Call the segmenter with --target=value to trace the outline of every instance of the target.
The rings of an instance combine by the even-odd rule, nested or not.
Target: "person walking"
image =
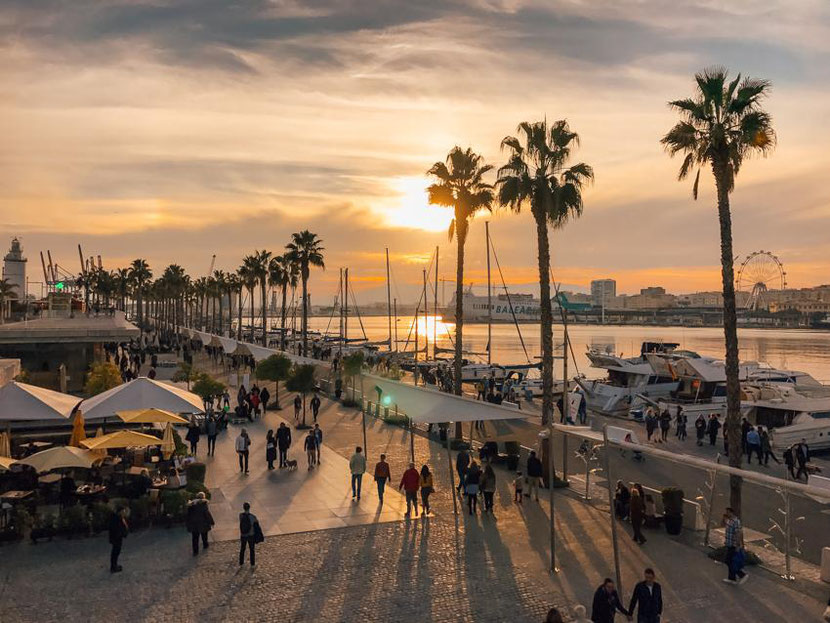
[[[423,516],[425,517],[430,514],[430,508],[429,497],[434,491],[434,479],[428,465],[424,464],[421,469],[419,483],[421,495],[421,499],[423,510]]]
[[[265,445],[266,452],[267,470],[273,470],[274,466],[273,464],[277,457],[276,440],[273,430],[268,429]]]
[[[635,608],[637,609],[637,623],[659,623],[662,615],[663,606],[662,597],[662,592],[660,584],[655,581],[655,574],[652,568],[646,568],[644,571],[644,580],[640,582],[635,586],[628,609],[630,618],[634,616]]]
[[[198,424],[195,419],[195,415],[191,417],[185,439],[189,442],[190,448],[190,453],[194,456],[196,455],[198,443],[200,439],[200,429]]]
[[[722,581],[729,584],[744,583],[748,576],[742,569],[743,547],[744,547],[742,526],[740,520],[731,507],[727,507],[724,515],[723,522],[725,529],[725,537],[724,542],[727,549],[725,563],[728,569],[728,577]]]
[[[646,410],[645,422],[647,437],[647,441],[650,442],[655,431],[657,427],[657,419],[655,416],[651,407]]]
[[[262,410],[263,416],[267,410],[267,407],[270,400],[270,393],[266,387],[261,390],[260,395],[261,404]]]
[[[778,464],[782,463],[777,457],[772,450],[770,438],[768,430],[760,426],[758,428],[760,433],[761,451],[764,460],[763,463],[765,467],[768,466],[769,460],[771,458]]]
[[[685,441],[687,437],[687,417],[682,411],[682,407],[678,407],[678,413],[676,418],[677,426],[677,436],[680,441]]]
[[[374,479],[377,485],[378,496],[380,505],[382,505],[384,500],[384,492],[386,484],[391,479],[391,474],[389,465],[386,461],[386,455],[381,453],[379,462],[375,465],[374,472]]]
[[[186,529],[191,533],[192,541],[192,548],[193,556],[197,556],[199,552],[199,544],[200,538],[204,549],[209,548],[208,537],[208,533],[215,523],[209,508],[205,493],[200,491],[195,498],[188,503],[185,524]]]
[[[761,446],[761,437],[758,431],[751,424],[748,430],[747,429],[746,439],[747,465],[751,464],[753,454],[757,454],[758,464],[761,465],[763,460]]]
[[[556,608],[551,608],[548,612],[544,623],[564,623],[564,620],[560,611]]]
[[[320,459],[320,455],[323,451],[323,430],[319,424],[314,424],[314,440],[317,444],[315,448],[317,452],[317,457],[316,462],[318,466],[321,462]]]
[[[365,456],[362,452],[362,448],[358,446],[355,450],[355,452],[351,457],[349,463],[351,477],[352,499],[360,500],[362,477],[366,470],[366,461]]]
[[[583,605],[579,604],[573,607],[573,612],[574,616],[573,623],[592,623],[592,621],[587,618],[587,608]]]
[[[714,446],[716,442],[717,437],[721,424],[716,415],[711,413],[709,420],[707,424],[707,431],[709,438],[710,446]]]
[[[246,501],[243,505],[243,512],[239,514],[240,540],[239,565],[242,566],[244,563],[246,547],[249,552],[249,559],[251,567],[255,566],[255,547],[261,535],[261,531],[257,517],[250,511],[250,504]]]
[[[295,422],[299,422],[300,417],[300,413],[302,406],[302,400],[299,394],[295,396],[294,403],[294,410]]]
[[[281,422],[276,434],[277,444],[279,456],[279,467],[283,468],[287,466],[287,453],[292,443],[291,432],[290,428],[283,422]]]
[[[617,610],[627,617],[630,617],[630,613],[623,607],[613,581],[609,578],[605,578],[603,582],[596,590],[593,598],[591,620],[594,623],[614,623],[615,615]]]
[[[249,450],[251,445],[251,441],[246,429],[244,427],[235,441],[235,448],[238,455],[239,461],[240,472],[248,473]]]
[[[541,461],[537,456],[536,451],[531,451],[527,460],[527,492],[523,494],[527,497],[535,496],[535,500],[539,502],[539,487],[543,474],[543,465]]]
[[[630,490],[630,506],[629,510],[631,523],[633,531],[633,540],[641,545],[646,543],[646,539],[642,536],[641,528],[643,524],[645,515],[645,500],[636,486]]]
[[[321,405],[321,401],[319,395],[315,393],[310,403],[311,409],[312,409],[313,419],[315,423],[317,422],[319,410]]]
[[[306,436],[304,442],[304,449],[307,455],[308,469],[312,470],[316,462],[317,442],[315,434],[313,429],[311,429]]]
[[[671,417],[667,409],[661,414],[659,422],[661,433],[660,442],[666,443],[668,439],[668,434],[670,429],[671,421]]]
[[[784,450],[783,455],[783,459],[787,468],[790,478],[796,481],[795,466],[795,450],[796,444],[793,444]]]
[[[741,450],[742,454],[747,455],[749,454],[748,444],[747,437],[748,433],[752,428],[752,426],[744,416],[741,423]]]
[[[205,426],[207,438],[208,451],[207,452],[208,456],[215,456],[215,451],[216,440],[218,433],[218,424],[216,418],[212,415],[207,418]]]
[[[129,529],[126,517],[126,508],[120,504],[111,514],[108,523],[108,529],[109,543],[111,544],[110,565],[110,573],[117,573],[122,571],[122,566],[117,563],[121,552],[123,541],[127,536]]]
[[[494,496],[496,489],[496,475],[490,463],[488,462],[485,467],[481,477],[480,486],[484,500],[484,512],[493,513],[493,506]]]
[[[419,513],[417,496],[420,485],[420,476],[413,463],[409,463],[409,468],[404,472],[399,486],[399,490],[404,489],[407,507],[405,515],[408,519],[410,517],[411,509],[414,505],[415,516],[417,517]]]
[[[806,442],[806,439],[802,438],[800,442],[795,447],[794,453],[796,462],[798,466],[796,476],[796,480],[800,479],[801,474],[804,473],[805,482],[808,482],[809,477],[808,473],[807,464],[810,460],[809,447]]]
[[[699,415],[695,422],[695,427],[697,443],[698,446],[702,446],[703,442],[706,432],[706,422],[703,414],[699,414]]]
[[[458,491],[462,493],[465,489],[465,480],[467,471],[470,464],[470,457],[466,450],[463,447],[459,452],[456,458],[456,469],[459,479]]]
[[[629,514],[631,494],[629,489],[625,485],[622,480],[617,480],[614,498],[614,505],[615,515],[618,519],[623,521],[627,519]]]
[[[477,510],[477,499],[481,475],[481,472],[476,462],[472,461],[466,473],[465,486],[465,492],[467,496],[469,513],[471,516],[475,514]]]

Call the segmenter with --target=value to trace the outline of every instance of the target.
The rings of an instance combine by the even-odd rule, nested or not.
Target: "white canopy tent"
[[[31,421],[54,420],[68,420],[76,407],[81,402],[81,398],[43,388],[18,382],[12,381],[0,388],[0,421]]]
[[[143,377],[139,377],[84,401],[81,407],[87,422],[117,417],[116,413],[121,411],[154,408],[177,413],[203,413],[203,402],[199,396],[173,385]]]
[[[257,362],[261,361],[275,354],[279,351],[261,346],[241,342],[237,342],[237,348],[232,354],[248,356],[253,356]]]
[[[238,343],[235,339],[224,337],[218,337],[218,341],[220,346],[226,354],[232,354],[237,348]]]
[[[523,419],[527,416],[515,407],[490,403],[422,387],[418,387],[369,374],[363,376],[363,389],[367,398],[375,402],[377,398],[376,386],[382,390],[380,401],[383,406],[393,407],[397,405],[398,409],[416,422],[423,423],[461,422]]]

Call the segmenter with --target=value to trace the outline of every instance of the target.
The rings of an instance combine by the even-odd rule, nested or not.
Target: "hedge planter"
[[[683,505],[684,493],[681,489],[673,487],[666,487],[661,492],[664,510],[664,521],[666,532],[671,535],[678,535],[682,533],[683,519]]]

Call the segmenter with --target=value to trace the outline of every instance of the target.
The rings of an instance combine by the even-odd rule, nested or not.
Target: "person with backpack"
[[[386,460],[386,455],[381,453],[379,462],[376,465],[374,471],[374,480],[376,481],[379,500],[379,502],[382,506],[384,499],[384,492],[386,483],[390,480],[391,476],[390,467]]]
[[[241,567],[244,563],[246,547],[249,551],[249,558],[251,567],[255,566],[255,547],[257,543],[264,540],[258,520],[254,514],[250,512],[250,504],[246,501],[243,505],[243,512],[239,514],[240,524],[240,541],[239,564]]]

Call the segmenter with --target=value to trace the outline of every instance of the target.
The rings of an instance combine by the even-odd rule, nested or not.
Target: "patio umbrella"
[[[168,460],[172,455],[176,448],[173,433],[172,423],[168,423],[165,429],[161,445],[161,450],[165,460]]]
[[[81,441],[85,440],[86,436],[82,412],[78,410],[74,417],[72,434],[69,442],[69,446],[80,447]]]
[[[7,471],[10,469],[11,465],[15,460],[9,457],[4,456],[0,456],[0,471]]]
[[[103,460],[107,455],[106,449],[97,449],[95,450],[90,450],[90,456],[94,457],[96,461],[99,460]],[[95,438],[99,438],[105,435],[103,428],[99,426],[96,433]]]
[[[10,433],[0,433],[0,457],[10,457],[11,453]]]
[[[121,430],[95,438],[87,439],[81,442],[82,446],[91,450],[102,450],[114,448],[141,447],[160,445],[161,441],[158,437],[128,430]]]
[[[63,468],[91,468],[95,459],[88,450],[67,446],[60,446],[39,452],[15,463],[28,465],[32,467],[40,473]]]
[[[156,408],[148,408],[146,409],[140,409],[119,411],[115,414],[127,423],[163,423],[188,424],[188,420],[172,412]]]

